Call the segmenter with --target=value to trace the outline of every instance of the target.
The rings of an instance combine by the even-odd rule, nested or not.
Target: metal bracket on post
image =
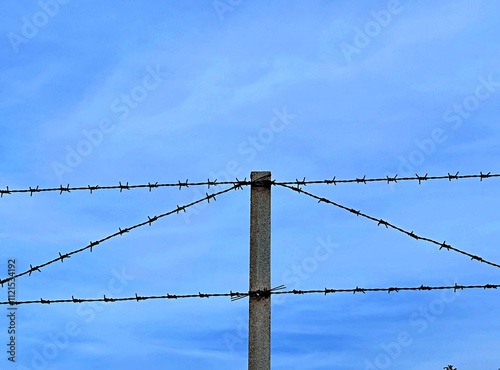
[[[270,262],[271,254],[271,172],[267,171],[251,172],[250,231],[250,291],[269,291],[271,282]],[[253,295],[249,296],[249,325],[248,370],[270,370],[270,361],[271,353],[270,349],[271,317],[271,295]]]

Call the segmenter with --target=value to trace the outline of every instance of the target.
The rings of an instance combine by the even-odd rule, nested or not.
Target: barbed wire
[[[211,186],[228,185],[239,186],[247,186],[252,184],[252,181],[242,180],[237,178],[233,181],[218,181],[217,179],[198,182],[179,181],[172,183],[161,183],[157,182],[153,183],[130,185],[127,181],[124,185],[120,181],[118,185],[101,186],[97,185],[93,186],[89,185],[85,186],[71,187],[68,183],[66,186],[60,185],[59,187],[41,188],[38,186],[25,189],[11,189],[7,185],[5,189],[0,189],[0,198],[6,195],[17,193],[29,193],[31,197],[34,193],[47,192],[59,192],[59,194],[68,193],[72,191],[89,191],[91,195],[94,191],[101,190],[119,190],[121,191],[142,188],[147,188],[151,192],[154,188],[169,187],[187,188],[191,186],[207,186],[209,190]],[[336,176],[330,179],[306,181],[305,176],[303,180],[287,181],[281,181],[272,180],[271,185],[291,185],[304,186],[310,184],[327,184],[358,183],[379,182],[396,183],[399,181],[418,181],[420,185],[423,181],[436,180],[449,180],[449,181],[461,179],[479,178],[481,180],[489,178],[500,177],[500,174],[485,173],[465,175],[460,175],[458,171],[454,175],[449,173],[443,176],[428,176],[427,172],[423,177],[415,173],[415,177],[398,177],[397,173],[394,177],[370,178],[365,177],[350,179],[337,179]]]
[[[310,184],[333,184],[335,185],[343,183],[361,183],[366,184],[369,182],[379,182],[396,183],[399,181],[418,181],[419,185],[424,181],[435,180],[446,180],[450,181],[454,180],[463,179],[479,178],[481,180],[489,178],[500,177],[500,174],[493,174],[490,172],[486,173],[480,172],[480,174],[460,175],[458,171],[454,175],[449,173],[443,176],[429,176],[427,172],[423,177],[415,173],[415,177],[400,177],[399,179],[397,174],[392,177],[387,176],[380,178],[367,178],[364,175],[362,178],[346,179],[338,179],[334,176],[332,179],[316,180],[312,180],[306,181],[305,177],[301,180],[278,182],[274,182],[273,185],[291,185],[304,186]]]
[[[85,187],[84,186],[74,187],[60,185],[59,187],[45,188],[41,188],[37,186],[34,188],[30,187],[27,189],[10,189],[8,185],[5,189],[0,189],[0,198],[4,195],[16,193],[29,193],[31,197],[34,193],[47,192],[59,192],[60,195],[64,193],[69,193],[72,191],[89,191],[91,195],[95,190],[120,190],[120,193],[127,190],[142,188],[148,188],[150,192],[155,188],[168,187],[178,187],[179,189],[186,188],[190,186],[207,186],[209,190],[211,186],[227,185],[231,185],[239,187],[246,185],[250,185],[252,181],[242,180],[238,180],[237,177],[235,181],[219,181],[216,179],[212,181],[209,179],[205,182],[191,182],[191,184],[187,178],[185,182],[178,181],[177,183],[160,183],[158,182],[145,184],[129,185],[128,181],[124,184],[119,181],[119,185],[101,186],[97,185],[93,186],[89,185]]]
[[[446,243],[446,241],[440,242],[430,238],[419,236],[412,231],[408,231],[384,220],[373,217],[353,208],[349,208],[326,198],[315,195],[304,190],[299,187],[294,187],[283,184],[278,184],[281,186],[309,196],[315,199],[320,203],[322,202],[330,204],[342,209],[349,211],[357,216],[361,216],[377,223],[378,226],[382,225],[388,228],[392,228],[409,236],[416,240],[421,240],[429,242],[439,246],[439,250],[444,249],[453,251],[469,257],[474,260],[499,268],[500,268],[500,264],[488,261],[478,256],[454,247]]]
[[[430,286],[424,285],[409,287],[363,288],[359,287],[348,289],[332,289],[328,288],[308,290],[291,290],[283,291],[284,286],[280,286],[275,288],[244,292],[214,293],[176,294],[141,296],[135,293],[135,296],[114,298],[105,296],[98,298],[75,298],[72,294],[71,299],[45,299],[41,298],[36,300],[15,301],[13,300],[0,302],[0,305],[48,304],[69,303],[82,303],[101,302],[110,303],[128,301],[138,301],[165,299],[179,299],[200,298],[223,297],[230,297],[232,301],[247,297],[263,298],[267,298],[273,295],[291,295],[318,294],[353,293],[351,294],[362,293],[379,292],[396,293],[404,291],[421,291],[444,290],[452,290],[455,294],[458,290],[479,289],[487,290],[500,288],[500,284],[470,285],[460,285],[456,283],[454,285],[442,286]]]
[[[147,225],[151,226],[152,223],[162,218],[175,213],[177,214],[181,211],[186,212],[186,209],[199,203],[206,201],[210,202],[211,199],[216,200],[216,196],[226,193],[232,190],[240,189],[241,187],[237,185],[233,185],[233,186],[224,190],[210,194],[206,193],[206,197],[197,200],[182,206],[177,205],[177,208],[171,211],[151,217],[147,215],[148,220],[123,229],[119,227],[119,231],[105,237],[96,241],[92,241],[86,246],[68,253],[62,254],[59,251],[59,257],[53,259],[39,265],[34,266],[30,263],[30,269],[18,274],[0,280],[0,284],[3,288],[3,284],[14,279],[28,274],[29,276],[36,271],[41,272],[40,269],[54,263],[59,261],[64,262],[64,259],[70,258],[71,256],[89,249],[91,253],[94,247],[106,241],[115,237],[120,236],[134,229]]]

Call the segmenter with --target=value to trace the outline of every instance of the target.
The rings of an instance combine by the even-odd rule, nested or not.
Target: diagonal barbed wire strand
[[[232,190],[240,189],[242,187],[234,184],[233,186],[224,190],[210,194],[206,193],[206,197],[197,200],[185,205],[181,206],[178,205],[177,208],[168,212],[151,217],[148,216],[148,220],[123,229],[119,227],[119,231],[105,237],[96,241],[91,242],[86,246],[68,253],[64,254],[59,253],[59,257],[53,259],[39,265],[34,266],[30,264],[30,269],[23,272],[0,280],[0,284],[3,288],[3,284],[9,281],[22,276],[31,274],[36,271],[41,272],[41,268],[45,267],[58,261],[64,262],[64,259],[69,258],[73,255],[89,249],[92,253],[93,247],[113,238],[124,234],[132,230],[146,225],[150,225],[159,219],[175,213],[182,211],[186,212],[186,209],[199,203],[206,201],[210,202],[211,199],[216,200],[216,197]]]
[[[328,288],[308,290],[296,290],[296,289],[284,291],[285,286],[280,286],[276,288],[245,292],[243,293],[230,291],[229,293],[210,293],[184,294],[171,294],[161,295],[141,296],[135,293],[135,296],[114,298],[110,297],[88,298],[84,299],[76,298],[72,295],[71,299],[43,299],[19,301],[12,300],[0,302],[0,305],[7,305],[44,304],[73,303],[102,302],[108,303],[130,301],[138,301],[165,299],[180,299],[199,298],[222,297],[230,297],[232,301],[247,297],[255,297],[266,298],[272,295],[291,295],[318,294],[353,293],[351,294],[361,293],[365,294],[371,292],[385,292],[389,293],[393,292],[412,291],[451,290],[455,293],[459,290],[478,289],[488,290],[500,288],[500,284],[470,285],[460,285],[456,283],[454,285],[440,286],[430,286],[424,285],[409,287],[363,288],[359,287],[348,289],[332,289]]]
[[[384,220],[373,217],[353,208],[349,208],[326,198],[315,195],[304,190],[299,187],[294,187],[283,184],[278,184],[278,185],[306,195],[319,201],[318,203],[324,202],[345,210],[349,211],[357,216],[361,216],[370,220],[377,222],[378,226],[382,225],[387,228],[391,228],[403,233],[417,240],[422,240],[440,246],[439,250],[444,249],[453,251],[469,257],[474,260],[499,268],[500,268],[500,264],[488,261],[478,256],[454,247],[446,243],[446,241],[440,242],[433,239],[417,235],[412,231],[408,231]]]
[[[91,195],[94,191],[103,190],[119,190],[121,191],[142,188],[149,189],[150,193],[154,188],[170,187],[187,188],[191,186],[207,186],[207,187],[223,185],[244,186],[252,185],[252,181],[240,180],[237,178],[233,181],[218,181],[217,179],[198,182],[179,181],[172,183],[161,183],[157,182],[153,183],[130,185],[127,181],[124,185],[120,181],[118,185],[99,186],[99,185],[90,186],[92,185],[72,187],[68,184],[66,186],[60,185],[59,187],[41,188],[38,186],[25,189],[11,189],[7,185],[5,189],[0,189],[0,196],[18,193],[29,193],[31,197],[34,193],[49,192],[69,193],[73,191],[89,191]],[[272,180],[272,185],[291,185],[304,186],[310,184],[325,184],[360,183],[366,184],[370,182],[379,182],[396,183],[399,181],[417,181],[420,185],[423,181],[436,180],[451,180],[478,178],[482,181],[483,179],[500,177],[500,174],[490,172],[486,173],[481,172],[478,174],[460,175],[458,171],[454,175],[449,173],[442,176],[428,176],[428,174],[421,176],[415,173],[415,177],[398,177],[397,173],[394,177],[366,178],[366,177],[350,179],[337,179],[336,176],[330,179],[306,181],[305,177],[301,180],[277,182],[276,180]]]

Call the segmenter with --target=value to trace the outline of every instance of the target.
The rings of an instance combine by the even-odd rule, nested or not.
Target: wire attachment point
[[[236,176],[236,182],[233,183],[235,190],[239,189],[243,190],[243,185],[247,185],[248,183],[246,179],[246,176],[241,182]]]

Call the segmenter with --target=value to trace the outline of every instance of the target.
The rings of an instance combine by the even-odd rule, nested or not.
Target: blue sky
[[[498,3],[493,1],[274,1],[216,1],[142,2],[45,0],[30,3],[6,2],[1,13],[0,108],[2,113],[0,151],[0,188],[108,185],[164,182],[244,179],[257,170],[270,170],[275,180],[313,179],[429,175],[494,173],[498,173],[500,77]],[[440,369],[451,363],[460,370],[498,369],[498,292],[466,290],[455,295],[440,291],[272,297],[272,369]],[[203,365],[205,369],[246,369],[248,299],[212,298],[99,304],[24,305],[17,308],[16,363],[2,350],[2,369],[181,369]],[[114,239],[16,281],[18,299],[151,295],[248,290],[249,224],[249,187],[219,196],[216,202],[195,207]],[[496,269],[385,228],[350,213],[280,187],[272,187],[272,283],[292,289],[307,289],[500,283]],[[7,260],[15,257],[17,273],[42,263],[139,222],[205,196],[206,188],[111,191],[4,195],[0,202],[0,276],[7,276]],[[446,181],[321,185],[307,185],[307,190],[323,197],[496,262],[500,262],[497,179]],[[3,349],[8,344],[7,308],[3,305],[0,326]]]

